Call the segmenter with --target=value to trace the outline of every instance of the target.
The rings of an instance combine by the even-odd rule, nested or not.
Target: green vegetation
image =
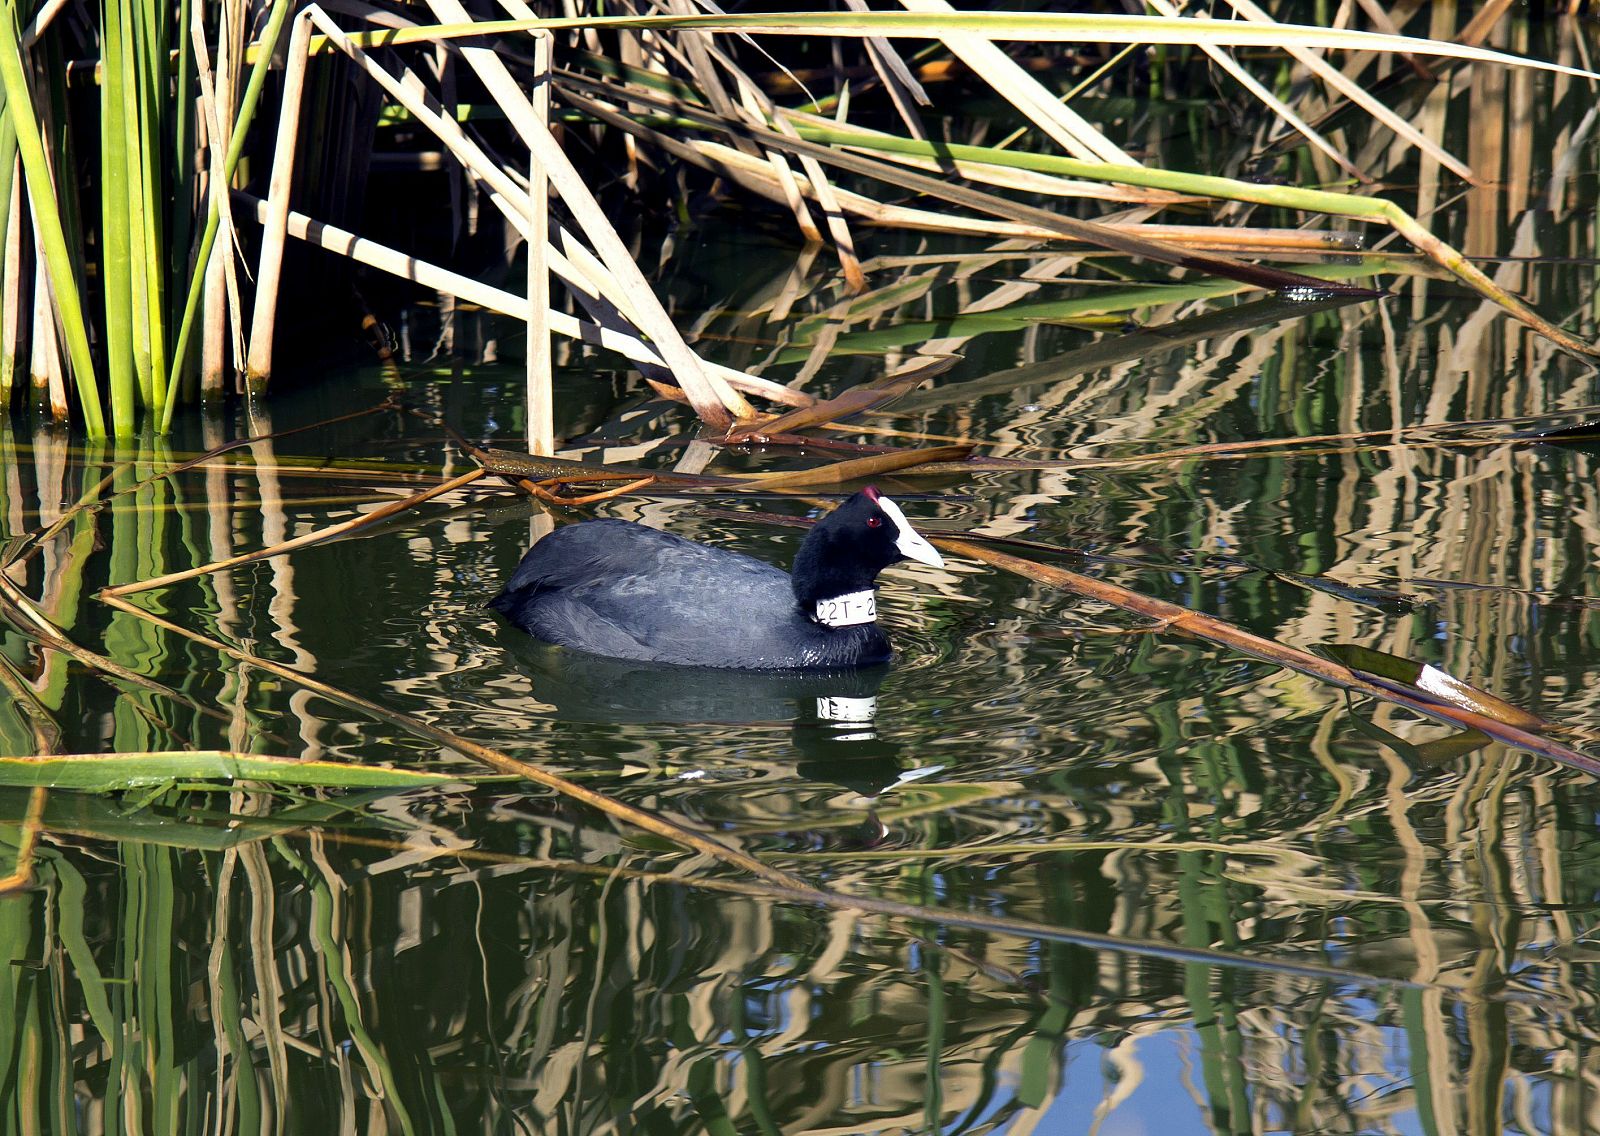
[[[1162,46],[1161,68],[1214,65],[1309,143],[1314,158],[1362,181],[1371,176],[1235,57],[1266,50],[1294,63],[1431,164],[1470,178],[1468,167],[1367,91],[1361,70],[1394,70],[1393,58],[1546,70],[1584,80],[1590,72],[1423,37],[1281,23],[1245,0],[1235,0],[1236,21],[1188,18],[1161,2],[1148,17],[954,11],[939,0],[920,0],[904,12],[660,15],[651,10],[542,20],[518,0],[505,0],[510,20],[471,19],[455,0],[429,0],[430,25],[405,6],[365,11],[383,30],[341,27],[315,7],[303,9],[289,38],[290,2],[161,5],[129,1],[109,5],[95,28],[15,5],[0,34],[0,73],[7,106],[0,155],[15,219],[0,289],[0,375],[14,376],[25,353],[33,382],[0,390],[14,411],[27,402],[61,420],[73,409],[88,436],[169,430],[179,403],[224,394],[227,372],[259,389],[270,380],[284,240],[292,233],[386,270],[529,320],[529,391],[535,435],[549,443],[548,334],[603,338],[667,381],[714,427],[753,420],[763,382],[692,351],[632,262],[622,241],[549,128],[552,96],[568,123],[601,125],[671,162],[698,167],[792,213],[801,240],[830,243],[853,290],[869,287],[856,248],[859,225],[1073,242],[1255,287],[1308,294],[1349,288],[1230,254],[1226,217],[1213,215],[1207,249],[1147,222],[1105,224],[1038,201],[1118,203],[1154,213],[1225,201],[1390,227],[1434,263],[1558,344],[1581,354],[1591,346],[1536,312],[1384,196],[1259,183],[1138,163],[1092,119],[1133,58],[1115,45]],[[307,83],[309,58],[346,55],[483,189],[532,248],[525,290],[486,293],[469,279],[395,250],[358,246],[292,209],[302,104],[322,105],[326,68]],[[1004,101],[1019,128],[997,145],[930,136],[927,124],[961,114],[932,100],[900,52],[916,46],[920,66],[946,55]],[[1104,63],[1064,91],[1021,68],[1001,47],[1012,42],[1046,45],[1049,59],[1084,45],[1104,45]],[[439,115],[446,92],[423,64],[443,50],[472,70],[469,113]],[[471,123],[492,108],[530,157],[492,153]],[[899,133],[851,122],[856,104],[899,115]],[[277,58],[285,60],[277,114],[257,115]],[[239,195],[241,159],[249,152],[265,201]],[[866,81],[815,61],[865,60]],[[374,139],[350,138],[353,177]],[[1355,53],[1359,67],[1336,68],[1325,52]],[[1253,258],[1276,249],[1259,235],[1247,250]],[[1283,231],[1276,252],[1307,245]],[[81,98],[84,83],[98,83],[99,100]],[[550,273],[561,283],[548,314]],[[561,204],[547,217],[547,184]],[[783,59],[809,71],[802,83]],[[1154,79],[1133,92],[1156,95]]]
[[[0,319],[14,411],[75,419],[0,430],[0,1132],[1006,1133],[1060,1128],[1568,1133],[1593,1128],[1600,679],[1600,414],[1588,350],[1600,326],[1593,24],[1453,22],[1443,5],[1408,11],[1443,43],[1239,22],[944,13],[650,16],[539,20],[515,1],[476,24],[445,0],[423,6],[16,12],[0,62],[12,194]],[[949,557],[883,585],[900,661],[841,687],[609,665],[512,637],[482,608],[531,538],[584,515],[628,516],[781,563],[827,499],[869,477],[895,495]],[[315,399],[225,400],[230,372],[272,386],[273,295],[307,288],[281,251],[292,236],[433,289],[380,367],[317,370]],[[318,152],[365,154],[374,139],[318,135],[349,90],[381,90],[373,199],[456,183],[480,244],[526,247],[497,274],[322,225],[302,184],[327,177]],[[1484,59],[1472,43],[1564,61],[1564,69]],[[877,707],[870,721],[827,717],[834,698]]]

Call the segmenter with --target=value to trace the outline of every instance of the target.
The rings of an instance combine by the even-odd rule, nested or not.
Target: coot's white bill
[[[913,529],[898,505],[886,496],[878,495],[875,501],[897,528],[896,548],[905,557],[936,567],[943,567],[944,563],[938,551],[924,538]]]

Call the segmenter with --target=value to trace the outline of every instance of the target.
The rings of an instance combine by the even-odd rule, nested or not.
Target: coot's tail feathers
[[[553,573],[547,561],[551,558],[535,556],[541,545],[535,545],[524,557],[517,570],[498,595],[489,600],[486,606],[514,619],[516,613],[541,592],[550,588]]]

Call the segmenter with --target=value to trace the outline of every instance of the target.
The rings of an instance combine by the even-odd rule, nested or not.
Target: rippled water
[[[135,481],[229,437],[302,425],[383,398],[379,375],[355,371],[252,420],[201,425],[116,473],[104,511],[80,514],[12,576],[71,639],[168,689],[146,689],[6,625],[0,645],[20,684],[0,715],[6,753],[37,750],[35,699],[67,752],[215,749],[439,769],[462,780],[408,792],[158,786],[112,795],[52,791],[43,805],[36,888],[0,902],[0,1112],[8,1131],[695,1133],[1583,1132],[1600,1128],[1595,949],[1600,877],[1594,779],[1036,583],[964,560],[888,571],[879,606],[901,657],[882,671],[820,676],[729,675],[612,663],[530,643],[482,607],[518,561],[544,512],[503,488],[459,494],[368,532],[137,595],[137,605],[176,624],[716,836],[835,898],[799,897],[521,780],[468,781],[483,768],[421,732],[95,602],[95,591],[304,534],[470,466],[453,441],[418,419],[385,414],[283,438],[135,490]],[[1153,333],[1092,332],[1030,317],[961,341],[958,367],[865,425],[924,436],[973,438],[998,457],[1097,459],[1079,467],[879,480],[920,526],[1050,543],[1022,554],[1101,576],[1305,649],[1349,642],[1431,663],[1558,724],[1562,739],[1600,754],[1600,486],[1593,448],[1509,441],[1521,420],[1596,416],[1596,371],[1435,280],[1401,275],[1388,301],[1335,307],[1155,295],[1126,311]],[[1595,150],[1590,142],[1563,211],[1514,213],[1495,246],[1555,258],[1510,282],[1595,339]],[[649,492],[558,516],[619,515],[787,565],[801,536],[754,513],[815,514],[807,498]],[[849,322],[812,389],[835,390],[882,372],[886,344],[943,335],[972,296],[1015,283],[1031,261],[998,260],[858,326]],[[678,252],[675,289],[708,312],[703,343],[781,347],[745,305],[787,256],[701,234]],[[52,521],[113,467],[113,457],[51,436],[7,436],[6,537]],[[563,372],[564,435],[622,448],[687,427],[669,408],[625,420],[645,395],[573,358]],[[488,366],[413,378],[406,391],[477,441],[515,444],[520,375]],[[1092,266],[1027,294],[1034,305],[1110,292],[1115,273]],[[715,469],[770,468],[817,459],[778,449],[720,457]],[[30,792],[6,787],[3,844],[15,848]],[[1138,456],[1226,441],[1240,448],[1150,461]],[[812,308],[847,303],[817,272]],[[915,905],[912,914],[850,904],[847,897]],[[629,460],[672,463],[673,445]]]

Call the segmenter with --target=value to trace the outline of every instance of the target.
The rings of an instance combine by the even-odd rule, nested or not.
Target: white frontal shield
[[[913,529],[897,504],[887,497],[879,495],[875,501],[896,527],[896,548],[904,557],[937,567],[943,567],[944,563],[938,551],[924,538]]]

